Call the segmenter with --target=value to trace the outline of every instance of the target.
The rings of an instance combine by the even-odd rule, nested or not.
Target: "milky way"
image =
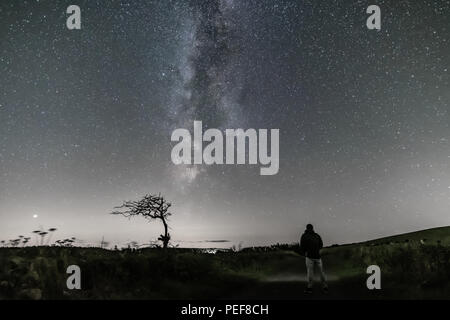
[[[57,227],[54,239],[74,236],[80,239],[78,244],[99,243],[103,237],[111,243],[124,244],[132,239],[145,244],[157,238],[162,226],[108,215],[114,206],[149,193],[161,193],[173,202],[172,233],[175,242],[184,245],[219,245],[197,241],[226,239],[246,245],[296,241],[306,223],[313,223],[327,244],[355,241],[436,226],[449,225],[450,189],[450,74],[450,1],[377,1],[382,13],[382,30],[368,30],[366,9],[372,1],[274,1],[270,0],[152,1],[77,1],[82,13],[82,30],[66,29],[66,9],[72,1],[46,1],[2,0],[0,9],[0,239],[8,240],[40,228]],[[174,166],[170,159],[172,129],[183,127],[192,130],[193,120],[200,120],[208,128],[280,128],[280,170],[276,176],[260,176],[258,166],[227,165],[215,166]]]

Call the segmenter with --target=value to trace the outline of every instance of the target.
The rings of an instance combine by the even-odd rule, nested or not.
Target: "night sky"
[[[263,0],[155,1],[134,0],[44,1],[2,0],[0,4],[0,240],[9,240],[37,229],[59,228],[53,239],[76,236],[80,245],[99,244],[101,239],[122,245],[132,240],[147,243],[156,239],[162,231],[162,224],[137,218],[133,220],[107,214],[124,200],[135,200],[147,193],[160,193],[174,204],[170,224],[174,243],[184,246],[229,246],[242,241],[243,246],[297,241],[307,223],[313,223],[326,244],[358,241],[437,226],[450,225],[450,2],[441,0],[389,1],[283,1]],[[280,171],[274,176],[260,176],[258,165],[175,166],[171,161],[171,132],[178,127],[193,131],[193,120],[202,120],[205,128],[280,129]],[[381,7],[382,20],[381,31],[366,29],[366,8],[373,3]],[[73,3],[81,7],[82,30],[68,30],[66,8]],[[224,243],[209,243],[205,240],[231,240]]]

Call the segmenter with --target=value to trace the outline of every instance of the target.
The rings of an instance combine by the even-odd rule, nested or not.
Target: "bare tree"
[[[168,202],[160,195],[145,195],[141,200],[135,201],[125,201],[120,207],[115,207],[116,211],[111,212],[111,214],[115,214],[122,215],[128,218],[136,216],[142,216],[148,220],[155,220],[159,219],[163,223],[164,229],[164,234],[159,236],[158,240],[160,240],[163,244],[163,248],[167,248],[168,244],[170,240],[170,234],[168,233],[168,229],[167,218],[172,214],[168,211],[172,204]]]

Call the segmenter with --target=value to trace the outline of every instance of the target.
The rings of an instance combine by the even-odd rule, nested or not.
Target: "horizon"
[[[273,245],[294,245],[299,242],[299,239],[292,241],[272,241],[265,238],[259,242],[246,242],[238,240],[217,239],[201,240],[182,240],[175,238],[170,241],[171,246],[182,249],[230,249],[234,247],[239,248],[264,247],[269,247]],[[119,242],[111,242],[102,235],[100,239],[87,240],[75,237],[74,247],[91,247],[107,249],[113,249],[116,245],[118,249],[122,249],[135,242],[141,248],[147,248],[155,245],[159,245],[158,241],[154,240],[149,240],[143,243],[138,242],[130,238],[125,241]],[[446,226],[439,226],[423,229],[414,230],[386,235],[384,235],[374,238],[362,239],[354,242],[334,243],[329,243],[324,241],[324,247],[330,247],[334,245],[344,246],[345,245],[358,244],[399,236],[437,229],[446,228],[450,228],[450,224]],[[62,237],[54,236],[48,244],[46,241],[41,245],[38,237],[33,237],[32,233],[30,233],[31,240],[27,244],[17,247],[50,246],[61,246],[54,241],[72,238],[70,237]],[[14,239],[0,239],[5,241],[3,247],[7,246],[7,241]],[[26,236],[27,233],[22,233],[21,236]],[[42,231],[47,231],[47,229],[42,229]],[[53,233],[56,235],[58,230]],[[300,233],[299,238],[304,231]],[[182,245],[180,244],[191,244],[189,245]]]

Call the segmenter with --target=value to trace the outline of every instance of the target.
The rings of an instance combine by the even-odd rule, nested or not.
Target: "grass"
[[[446,242],[428,241],[422,244],[423,235],[414,234],[387,238],[363,243],[325,248],[322,255],[331,290],[327,296],[317,291],[311,296],[303,295],[305,270],[304,258],[296,254],[296,246],[282,245],[265,248],[250,248],[237,252],[230,251],[209,254],[193,249],[149,249],[114,251],[97,248],[51,247],[0,248],[0,299],[224,299],[306,299],[448,299],[450,295],[450,247]],[[380,266],[382,274],[382,290],[371,291],[366,288],[366,267],[372,264]],[[82,290],[68,290],[66,286],[66,267],[72,264],[80,265],[82,275]],[[438,234],[445,239],[444,229],[438,229]],[[427,238],[432,239],[431,233],[426,230]]]

